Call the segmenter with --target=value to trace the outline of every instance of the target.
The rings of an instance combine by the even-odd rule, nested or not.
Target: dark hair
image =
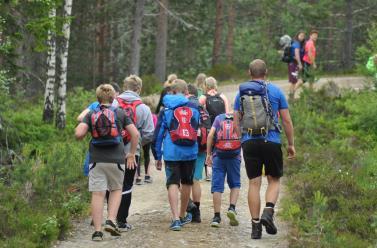
[[[305,43],[305,38],[303,41],[299,41],[298,36],[299,38],[299,35],[303,33],[304,34],[306,34],[305,31],[301,30],[297,32],[294,38],[294,40],[299,42],[301,47],[303,47]]]
[[[190,95],[195,95],[193,96],[198,97],[198,91],[197,87],[193,84],[188,84],[188,91]]]
[[[117,83],[113,82],[109,84],[112,86],[113,86],[113,87],[115,91],[115,92],[120,93],[121,91],[120,87]]]

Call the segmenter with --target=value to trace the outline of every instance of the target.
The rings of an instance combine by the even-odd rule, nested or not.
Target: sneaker
[[[181,218],[180,217],[181,226],[185,225],[192,222],[192,215],[191,213],[187,213],[185,217]]]
[[[131,225],[126,222],[125,223],[123,222],[117,222],[119,231],[122,232],[126,232],[132,229],[133,228],[132,225]]]
[[[105,225],[104,231],[105,229],[105,231],[110,233],[112,237],[113,236],[121,236],[121,233],[118,228],[114,223],[114,222],[110,220],[106,220]]]
[[[277,229],[274,223],[274,209],[272,208],[264,208],[264,210],[261,217],[261,224],[266,227],[265,228],[267,233],[273,235],[277,234]]]
[[[252,221],[252,227],[251,238],[254,239],[261,239],[262,235],[262,226],[261,222],[255,223],[257,222]]]
[[[200,208],[199,210],[196,206],[194,209],[193,208],[191,212],[192,216],[192,222],[195,223],[201,223],[201,215]]]
[[[207,175],[205,180],[209,182],[210,180],[211,182],[211,175]]]
[[[102,241],[103,239],[103,233],[100,231],[95,231],[92,235],[92,241]]]
[[[239,221],[237,219],[237,214],[235,210],[233,209],[229,209],[227,213],[227,217],[229,218],[230,224],[232,226],[237,226],[239,225]]]
[[[139,178],[137,178],[135,182],[136,185],[142,185],[142,180]]]
[[[212,227],[218,228],[219,227],[221,222],[221,218],[217,216],[216,216],[212,219],[211,226]]]
[[[144,181],[146,183],[152,183],[153,181],[153,179],[149,176],[145,176]]]
[[[173,220],[169,228],[171,229],[169,230],[176,231],[181,231],[181,224],[180,220]]]

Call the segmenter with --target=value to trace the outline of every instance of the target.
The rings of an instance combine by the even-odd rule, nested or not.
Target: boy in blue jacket
[[[188,90],[185,80],[176,79],[172,86],[173,95],[166,95],[163,99],[163,104],[166,108],[161,111],[155,132],[155,137],[152,148],[153,154],[156,160],[156,166],[159,171],[162,167],[162,159],[164,159],[166,176],[166,184],[168,191],[168,196],[173,218],[169,229],[176,231],[180,231],[182,226],[191,222],[191,215],[186,213],[186,211],[193,182],[194,167],[198,152],[197,135],[200,116],[197,106],[189,101],[185,96]],[[180,213],[178,210],[179,190],[181,193],[181,200]]]

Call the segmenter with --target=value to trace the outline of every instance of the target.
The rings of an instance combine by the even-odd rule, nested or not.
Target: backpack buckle
[[[247,130],[247,134],[250,136],[252,136],[253,132],[253,129],[249,128]]]
[[[265,127],[263,127],[259,130],[261,130],[261,134],[262,136],[266,136],[267,135],[267,131]]]

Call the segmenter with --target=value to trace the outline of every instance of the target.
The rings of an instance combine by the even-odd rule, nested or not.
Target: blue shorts
[[[194,176],[194,180],[198,181],[203,179],[203,171],[206,157],[206,153],[200,152],[199,151],[195,165]]]
[[[224,187],[225,177],[227,177],[227,182],[230,189],[239,188],[241,187],[240,171],[240,167],[241,161],[239,158],[221,159],[216,156],[213,158],[212,175],[212,182],[211,191],[212,193],[217,192],[224,193]]]

